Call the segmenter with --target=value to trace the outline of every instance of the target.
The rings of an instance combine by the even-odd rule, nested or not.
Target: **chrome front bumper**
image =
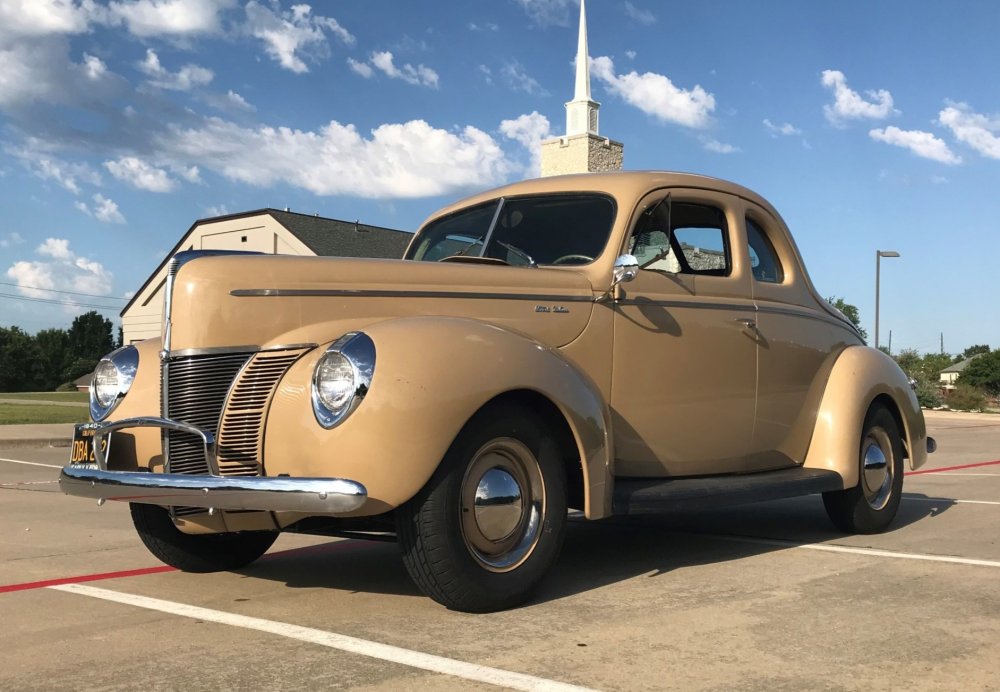
[[[367,500],[367,490],[362,484],[347,479],[202,475],[116,471],[107,469],[107,462],[101,450],[102,438],[114,430],[139,427],[153,427],[178,430],[199,436],[203,442],[209,469],[217,470],[214,438],[211,433],[169,419],[142,417],[104,423],[95,428],[93,441],[96,465],[68,465],[61,470],[59,484],[65,494],[104,501],[111,500],[170,506],[181,506],[228,510],[292,511],[325,514],[346,513],[360,508]]]

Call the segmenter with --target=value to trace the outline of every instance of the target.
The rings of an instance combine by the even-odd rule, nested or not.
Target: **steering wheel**
[[[569,254],[558,257],[550,263],[556,265],[570,263],[575,260],[585,262],[592,262],[595,258],[582,254]]]

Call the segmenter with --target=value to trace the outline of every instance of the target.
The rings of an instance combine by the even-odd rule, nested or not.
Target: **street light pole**
[[[882,257],[891,258],[897,258],[901,256],[898,252],[889,250],[877,250],[876,255],[876,272],[875,295],[875,320],[874,345],[876,349],[879,347],[879,310],[880,282],[880,261]]]

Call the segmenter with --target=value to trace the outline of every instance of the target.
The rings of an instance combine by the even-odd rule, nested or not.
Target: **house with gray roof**
[[[950,390],[955,388],[958,377],[975,358],[983,354],[976,354],[970,358],[963,360],[948,367],[940,371],[939,376],[939,386],[943,389]]]
[[[346,257],[401,258],[412,236],[410,232],[295,212],[267,208],[252,211],[196,220],[122,310],[123,343],[127,344],[160,335],[162,319],[163,292],[169,260],[179,252],[187,250],[239,250],[288,255]]]

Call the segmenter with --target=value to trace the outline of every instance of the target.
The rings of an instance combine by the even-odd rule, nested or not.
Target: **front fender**
[[[471,416],[494,397],[509,391],[529,390],[547,397],[562,413],[574,436],[583,469],[587,517],[596,518],[610,515],[612,459],[608,410],[595,384],[560,353],[518,333],[472,319],[422,316],[390,320],[367,326],[364,331],[376,345],[376,365],[370,389],[358,408],[341,424],[327,431],[315,421],[310,400],[311,377],[324,348],[319,348],[303,357],[286,373],[272,401],[266,425],[264,455],[267,475],[338,477],[359,481],[368,489],[368,503],[354,514],[367,515],[385,512],[409,500],[426,484],[455,437]]]
[[[927,432],[922,412],[906,376],[892,359],[879,350],[863,346],[850,346],[842,352],[833,366],[820,406],[804,466],[837,471],[844,479],[844,488],[854,487],[859,481],[859,454],[863,423],[869,407],[877,398],[888,398],[894,406],[902,426],[901,432],[908,454],[910,469],[917,469],[927,461]]]

